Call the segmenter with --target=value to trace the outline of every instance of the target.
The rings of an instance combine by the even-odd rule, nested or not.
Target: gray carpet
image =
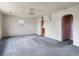
[[[58,42],[58,41],[48,38],[39,36],[37,35],[33,35],[31,36],[25,36],[15,37],[3,38],[0,42],[0,55],[5,56],[79,56],[79,47],[73,46],[71,43],[70,45],[71,41]]]

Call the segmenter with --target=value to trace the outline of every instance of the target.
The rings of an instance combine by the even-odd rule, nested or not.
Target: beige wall
[[[23,35],[32,34],[36,34],[35,22],[33,18],[22,18],[11,16],[3,15],[2,26],[2,35],[3,37],[10,36],[14,36]],[[20,26],[18,23],[18,20],[23,20],[24,22],[24,26]]]
[[[73,44],[77,46],[79,46],[79,5],[66,9],[63,10],[55,13],[52,13],[51,17],[51,21],[50,19],[50,15],[49,14],[44,16],[45,22],[46,32],[45,36],[59,41],[62,41],[62,37],[61,34],[62,36],[61,32],[62,34],[61,26],[61,22],[62,16],[69,14],[72,14],[73,16],[73,35],[72,33],[73,37],[72,40],[73,38]],[[41,17],[38,17],[38,19],[36,23],[35,23],[34,19],[21,18],[17,17],[9,16],[3,16],[2,23],[2,32],[3,34],[1,35],[6,36],[16,36],[20,35],[35,34],[39,34],[40,36],[41,32]],[[25,24],[24,27],[19,27],[19,24],[18,26],[17,20],[21,20],[19,19],[24,20]]]
[[[38,17],[36,21],[36,33],[39,35],[41,35],[41,17]]]
[[[72,36],[73,34],[72,40],[73,38],[73,44],[77,46],[79,46],[79,5],[72,7],[68,9],[63,10],[56,13],[52,14],[52,21],[51,25],[54,25],[52,27],[56,25],[54,32],[52,29],[53,32],[51,33],[55,32],[53,33],[56,33],[57,36],[56,37],[58,38],[56,39],[62,41],[62,37],[61,34],[62,36],[61,24],[61,20],[64,15],[71,14],[73,15],[73,32]],[[53,24],[53,20],[55,20],[55,23],[54,21],[55,24]],[[48,35],[47,34],[47,36],[48,36]],[[52,36],[51,37],[52,39]]]
[[[0,38],[1,40],[2,32],[2,25],[1,27],[2,23],[2,14],[0,12]]]
[[[69,14],[72,14],[73,16],[73,35],[72,33],[73,37],[72,40],[73,38],[73,44],[77,46],[79,46],[79,5],[78,5],[67,9],[65,9],[64,10],[54,13],[52,13],[51,18],[51,22],[50,19],[50,15],[49,14],[44,16],[44,17],[46,24],[45,23],[46,28],[46,32],[45,36],[59,41],[62,41],[62,37],[61,34],[62,36],[61,32],[62,34],[61,26],[61,22],[62,16]],[[37,34],[40,33],[40,28],[40,26],[37,26],[38,29],[39,28],[38,30],[37,28]],[[40,21],[40,17],[38,18],[39,22],[38,21],[37,25],[39,24],[41,20]]]

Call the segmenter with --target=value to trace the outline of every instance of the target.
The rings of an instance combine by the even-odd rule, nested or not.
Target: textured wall
[[[0,38],[1,40],[2,32],[2,25],[1,27],[2,23],[2,14],[0,12]]]
[[[73,31],[72,36],[73,34],[72,40],[73,38],[73,44],[77,46],[79,46],[79,5],[75,6],[74,6],[70,8],[62,10],[58,12],[52,13],[51,17],[51,21],[50,22],[50,18],[49,14],[45,16],[44,17],[46,24],[45,25],[46,29],[46,33],[45,36],[50,38],[55,39],[59,41],[62,41],[62,35],[61,37],[62,33],[61,24],[61,20],[64,15],[71,14],[73,15]],[[38,30],[37,28],[37,34],[38,33],[40,33],[40,28],[40,26],[38,26],[36,27],[39,28]],[[40,23],[40,17],[38,18],[39,22],[36,24],[39,25]]]
[[[36,34],[35,22],[34,19],[30,18],[22,18],[10,16],[3,15],[2,26],[2,33],[3,37],[8,36],[14,36],[23,35],[32,34]],[[23,20],[24,22],[24,26],[22,25],[21,27],[18,23],[18,20]]]

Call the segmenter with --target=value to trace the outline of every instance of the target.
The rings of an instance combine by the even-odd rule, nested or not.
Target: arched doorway
[[[43,18],[44,17],[41,17],[42,21],[41,19],[41,32],[42,36],[45,36],[45,22]]]
[[[72,26],[73,20],[73,16],[74,15],[71,14],[63,16],[62,21],[62,40],[65,41],[69,40],[73,40],[72,37]]]

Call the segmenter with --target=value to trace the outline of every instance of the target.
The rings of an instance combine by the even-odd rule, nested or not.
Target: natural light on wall
[[[24,26],[24,21],[22,20],[18,20],[18,25],[22,27]]]

